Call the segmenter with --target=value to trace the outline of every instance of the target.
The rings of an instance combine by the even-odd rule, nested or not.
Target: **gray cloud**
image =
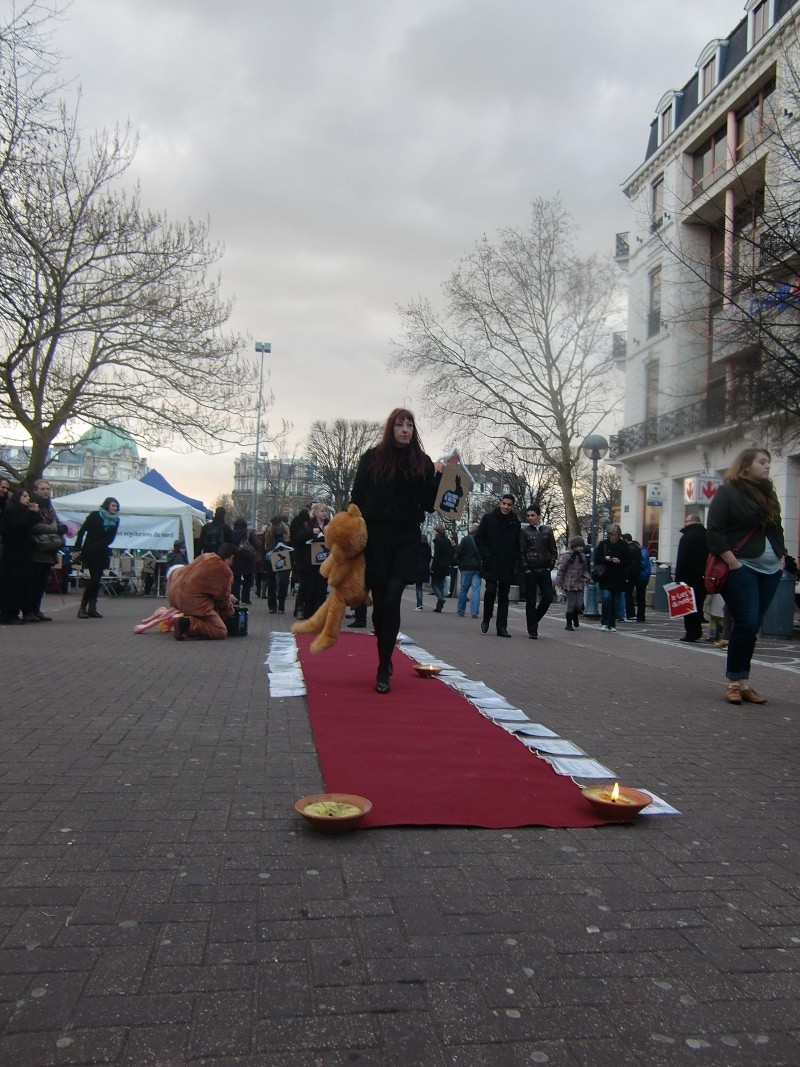
[[[57,35],[69,75],[83,83],[82,121],[89,128],[129,118],[141,137],[132,177],[140,179],[145,202],[174,216],[210,217],[213,235],[227,246],[221,269],[225,291],[236,297],[234,324],[255,339],[272,340],[271,383],[277,402],[272,418],[294,421],[299,440],[315,417],[381,418],[399,400],[414,401],[415,383],[385,371],[390,338],[399,332],[395,307],[422,293],[436,299],[440,283],[482,234],[524,222],[531,199],[560,193],[581,227],[586,250],[610,252],[614,232],[628,227],[627,206],[618,187],[642,160],[653,110],[665,89],[685,82],[707,40],[727,33],[744,14],[742,0],[676,0],[668,6],[634,0],[587,3],[582,0],[338,0],[74,0]],[[152,460],[165,474],[176,471],[185,490],[210,498],[231,486],[233,457],[187,465],[160,454]],[[433,451],[446,444],[435,426],[424,426],[425,438]]]

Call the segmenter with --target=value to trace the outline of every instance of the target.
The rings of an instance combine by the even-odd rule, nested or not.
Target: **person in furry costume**
[[[367,528],[359,508],[354,504],[350,504],[346,511],[338,512],[325,527],[325,542],[331,553],[320,566],[320,573],[326,578],[330,592],[326,600],[310,619],[292,624],[292,633],[312,633],[318,635],[310,646],[311,652],[320,652],[332,647],[337,641],[346,608],[361,605],[370,605],[372,601],[365,587],[365,563],[364,552],[367,542]]]
[[[229,636],[224,619],[234,614],[234,602],[231,594],[232,572],[231,565],[237,547],[227,542],[215,553],[206,553],[197,557],[190,565],[173,567],[168,577],[167,594],[170,605],[184,617],[175,620],[174,633],[176,639],[181,640],[186,636],[203,639],[218,640]]]

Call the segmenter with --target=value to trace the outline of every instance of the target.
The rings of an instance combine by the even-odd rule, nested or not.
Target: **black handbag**
[[[598,583],[607,573],[607,565],[603,563],[600,563],[595,565],[591,572],[591,580]]]

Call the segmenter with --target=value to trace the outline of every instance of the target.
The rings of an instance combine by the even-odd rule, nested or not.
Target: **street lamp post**
[[[260,354],[260,367],[257,406],[257,418],[255,448],[255,455],[252,502],[252,519],[251,526],[255,530],[257,525],[258,480],[259,474],[260,431],[261,421],[261,409],[263,385],[264,355],[271,353],[271,343],[265,342],[255,342],[255,351]]]
[[[608,454],[609,445],[607,440],[599,434],[591,434],[584,440],[581,447],[584,454],[592,463],[592,504],[590,538],[591,553],[590,558],[590,571],[594,567],[596,555],[597,511],[597,469],[599,460],[604,458]],[[597,602],[597,584],[593,580],[587,587],[584,614],[590,618],[598,617]]]

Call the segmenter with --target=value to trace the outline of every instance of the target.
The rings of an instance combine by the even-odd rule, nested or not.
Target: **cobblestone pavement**
[[[662,618],[609,635],[588,624],[569,635],[558,605],[545,617],[538,642],[528,641],[520,608],[512,610],[510,642],[480,633],[477,621],[456,618],[452,600],[441,615],[404,607],[404,629],[423,645],[494,688],[617,772],[624,781],[657,791],[683,814],[588,830],[388,828],[341,836],[319,836],[295,818],[292,802],[322,785],[302,699],[269,700],[264,662],[271,626],[287,630],[292,615],[270,616],[261,600],[251,606],[249,638],[215,643],[174,642],[167,634],[132,635],[132,625],[155,604],[141,598],[103,599],[104,620],[77,620],[75,596],[47,599],[50,623],[0,629],[3,682],[0,764],[0,1064],[27,1067],[55,1064],[333,1066],[346,1064],[475,1067],[479,1065],[770,1067],[800,1064],[798,813],[798,642],[761,641],[752,681],[771,698],[765,708],[724,704],[724,656],[707,646],[679,644],[680,626]],[[376,700],[374,714],[392,715],[392,694]]]

